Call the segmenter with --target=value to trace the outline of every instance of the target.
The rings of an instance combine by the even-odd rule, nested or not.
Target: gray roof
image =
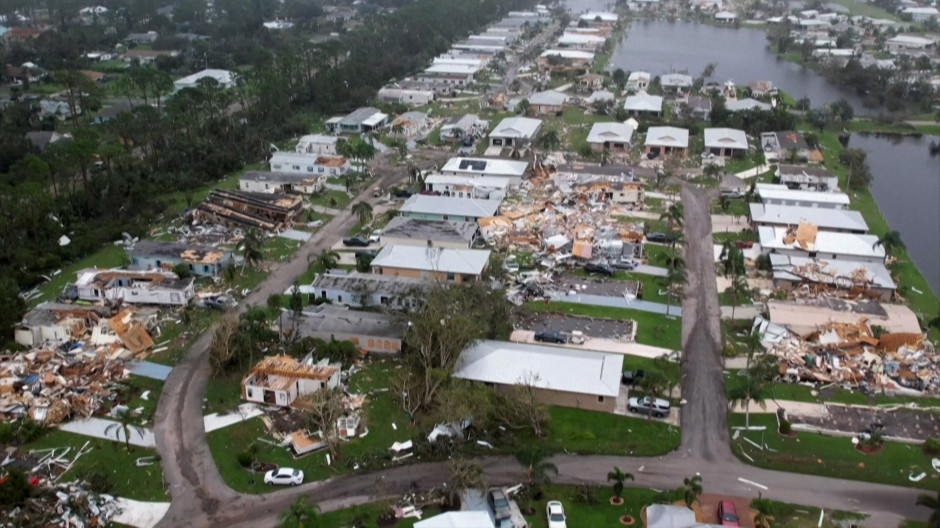
[[[382,236],[386,238],[400,238],[407,239],[470,243],[480,227],[474,222],[436,221],[405,217],[396,217],[385,228]]]
[[[554,346],[483,340],[476,343],[463,351],[453,373],[454,377],[476,381],[512,385],[528,382],[540,388],[571,393],[615,397],[619,394],[623,358],[622,354],[612,354],[582,349],[569,349]]]
[[[109,307],[99,306],[86,306],[82,305],[53,302],[44,302],[26,313],[23,317],[23,323],[28,326],[42,326],[55,324],[59,319],[52,311],[60,310],[74,312],[92,313],[101,318],[107,318],[111,316]]]
[[[820,230],[847,230],[868,232],[868,226],[861,213],[853,210],[811,207],[781,205],[777,204],[749,203],[752,221],[756,224],[798,226],[802,219],[817,226]]]
[[[299,184],[320,178],[314,174],[292,173],[261,171],[248,171],[238,178],[243,181],[268,181],[279,184]],[[317,160],[316,156],[306,156],[311,160]],[[287,153],[288,155],[294,153]]]
[[[428,291],[435,283],[422,279],[360,273],[359,272],[341,273],[335,271],[318,275],[310,286],[316,290],[336,290],[350,292],[388,293],[390,295],[408,295],[418,291]]]
[[[400,245],[388,245],[373,259],[371,265],[378,268],[406,269],[433,272],[462,274],[467,275],[480,275],[488,264],[491,250],[458,249],[434,247],[428,248],[418,246]]]
[[[281,328],[287,329],[296,327],[301,336],[314,336],[328,334],[358,334],[378,337],[403,338],[407,327],[406,322],[396,317],[381,313],[352,310],[342,307],[325,304],[304,310],[300,316],[295,318],[292,312],[282,311],[280,319]]]
[[[466,198],[443,197],[428,195],[412,195],[399,210],[405,213],[418,213],[438,215],[460,216],[474,218],[481,218],[495,215],[501,203],[501,200],[485,200]]]
[[[532,94],[529,98],[529,103],[533,105],[540,105],[559,106],[564,105],[568,97],[566,94],[553,90],[544,91]]]
[[[227,253],[231,253],[230,249],[222,249],[210,246],[153,240],[141,240],[136,242],[133,248],[127,250],[128,255],[164,257],[174,259],[182,259],[188,262],[201,262],[205,259],[216,261]]]
[[[896,289],[896,285],[891,276],[890,272],[883,263],[867,262],[833,259],[817,259],[779,254],[770,254],[770,260],[774,279],[792,281],[846,286],[855,282],[864,281],[867,286],[884,289]]]
[[[378,109],[373,107],[361,107],[341,119],[341,123],[354,124],[359,124],[376,114],[382,112]]]

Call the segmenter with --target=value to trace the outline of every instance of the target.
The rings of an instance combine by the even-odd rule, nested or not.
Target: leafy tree
[[[557,466],[547,460],[552,454],[537,447],[527,447],[516,453],[516,458],[523,466],[525,470],[525,482],[530,488],[535,488],[551,484],[551,475],[558,476],[558,470]]]
[[[351,211],[358,219],[361,226],[366,226],[370,224],[373,218],[373,207],[367,202],[363,201],[359,201],[352,206]]]
[[[131,449],[129,441],[131,432],[136,432],[142,439],[144,435],[144,428],[138,424],[136,418],[129,409],[123,408],[113,414],[117,421],[107,426],[104,431],[105,435],[110,435],[112,431],[115,433],[115,438],[119,439],[122,434],[124,436],[125,448],[129,453]]]
[[[304,413],[309,429],[314,431],[319,430],[321,438],[326,445],[334,461],[339,459],[341,442],[337,426],[337,420],[346,414],[342,391],[337,388],[331,389],[323,388],[310,395],[308,401],[309,405],[304,407]]]
[[[288,303],[293,316],[296,318],[300,316],[303,310],[304,304],[303,294],[301,292],[299,283],[295,280]]]
[[[516,108],[517,113],[523,115],[527,115],[530,109],[530,104],[528,99],[522,99],[518,104]]]
[[[634,480],[634,475],[624,472],[617,466],[615,466],[612,471],[608,472],[607,477],[608,482],[613,481],[613,490],[614,496],[618,499],[622,499],[622,496],[625,480]]]
[[[931,494],[922,494],[917,497],[916,501],[916,505],[926,507],[931,511],[927,523],[928,528],[940,528],[940,491],[935,496]]]
[[[7,473],[6,478],[0,481],[0,506],[3,506],[7,511],[11,511],[16,508],[24,506],[31,493],[31,489],[26,475],[21,469],[13,468]]]
[[[621,90],[623,90],[628,79],[628,76],[624,70],[618,67],[612,74],[612,79],[616,86]]]
[[[880,246],[884,249],[886,255],[891,253],[896,249],[904,249],[906,248],[899,232],[895,230],[890,230],[880,237],[876,241],[873,245],[873,249]]]
[[[271,313],[271,317],[276,317],[280,314],[282,306],[281,296],[275,293],[268,296],[266,303],[268,309]]]
[[[683,224],[683,207],[681,203],[674,203],[669,206],[665,212],[661,214],[659,220],[667,222],[671,231],[675,231],[681,228]]]
[[[546,407],[542,402],[540,398],[537,378],[521,380],[504,391],[497,393],[496,400],[493,406],[493,412],[497,422],[509,429],[523,430],[528,429],[533,435],[540,437],[544,435],[546,426],[549,421],[549,415]]]
[[[872,175],[867,160],[867,153],[861,149],[845,148],[840,152],[839,161],[848,167],[848,174],[846,188],[853,190],[863,190],[868,188],[872,180]]]
[[[743,251],[733,242],[729,241],[724,243],[719,258],[722,265],[725,276],[729,276],[736,277],[744,274],[746,270],[745,267]]]
[[[450,474],[447,481],[446,492],[446,499],[449,506],[456,507],[459,503],[460,494],[468,489],[481,488],[486,488],[486,482],[482,467],[478,463],[468,460],[460,458],[456,458],[451,461],[450,468]]]
[[[278,519],[280,528],[317,528],[323,525],[319,516],[320,510],[318,506],[314,504],[306,504],[308,497],[302,494],[288,509],[278,515]]]
[[[372,260],[374,259],[374,256],[370,253],[364,251],[360,251],[355,254],[356,266],[357,271],[364,272],[368,272],[370,268]]]
[[[759,495],[758,499],[753,499],[751,503],[751,509],[755,511],[756,513],[754,520],[755,526],[758,528],[771,528],[771,522],[775,519],[773,518],[774,510],[774,504],[771,500],[763,498]]]
[[[749,374],[743,377],[743,383],[732,388],[729,392],[729,400],[733,405],[742,404],[745,406],[746,420],[746,427],[749,427],[749,407],[751,402],[758,404],[761,408],[765,408],[766,404],[764,398],[763,385],[763,381],[757,377]]]
[[[538,145],[543,149],[549,151],[555,150],[561,145],[561,140],[558,131],[554,129],[546,129],[539,137],[537,141]]]
[[[676,264],[670,266],[667,269],[666,275],[662,278],[662,282],[665,286],[667,290],[667,310],[666,315],[670,315],[670,309],[673,295],[678,291],[681,291],[681,287],[688,282],[687,273],[684,265],[678,265],[679,260],[675,260]]]
[[[742,300],[748,299],[752,291],[746,279],[743,275],[735,275],[728,290],[731,294],[732,300],[732,312],[731,317],[734,318],[736,306],[738,306]]]
[[[702,477],[697,474],[695,475],[684,479],[682,487],[679,490],[687,507],[691,508],[693,504],[697,501],[699,497],[703,492]]]
[[[239,248],[242,251],[245,265],[251,268],[256,268],[260,263],[264,256],[263,251],[263,239],[260,231],[254,228],[250,228],[245,231],[244,237]]]

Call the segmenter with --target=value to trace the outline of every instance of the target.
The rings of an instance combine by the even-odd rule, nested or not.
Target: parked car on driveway
[[[738,516],[733,502],[729,500],[723,500],[719,502],[718,511],[719,523],[723,526],[729,526],[736,527],[740,526]]]
[[[342,242],[344,246],[351,247],[368,247],[370,244],[370,240],[362,237],[354,237],[344,238]]]
[[[753,247],[754,243],[753,241],[742,240],[738,240],[740,241],[737,241],[737,247],[740,249],[748,249]]]
[[[270,485],[286,485],[295,486],[303,483],[304,475],[303,471],[296,469],[284,467],[275,470],[271,470],[265,473],[264,479],[264,483]]]
[[[548,502],[546,506],[546,512],[548,524],[548,528],[567,528],[565,511],[563,505],[560,501],[553,501]]]
[[[239,303],[234,299],[225,295],[221,295],[207,298],[202,301],[203,305],[208,308],[225,311],[236,307]]]
[[[628,385],[632,385],[638,382],[639,379],[644,377],[645,371],[641,369],[637,370],[631,370],[623,371],[621,380],[622,384]]]
[[[611,277],[615,275],[615,270],[610,266],[606,264],[598,263],[588,263],[584,265],[584,270],[589,273],[594,273],[603,275]]]
[[[494,514],[495,519],[498,521],[511,518],[511,510],[508,498],[503,490],[498,488],[492,488],[487,491],[487,502]]]
[[[670,401],[663,399],[653,399],[647,396],[637,398],[630,398],[628,401],[628,409],[632,412],[639,414],[652,414],[653,417],[662,418],[668,415],[670,411]]]
[[[650,242],[665,243],[671,242],[674,238],[672,236],[662,232],[651,232],[646,235],[646,240]]]
[[[567,342],[567,337],[559,331],[543,331],[539,332],[536,332],[534,336],[535,341],[541,342],[556,343],[562,344]]]

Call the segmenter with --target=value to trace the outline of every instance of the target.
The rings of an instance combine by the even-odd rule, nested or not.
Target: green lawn
[[[766,432],[752,431],[745,435],[757,443],[765,442],[772,451],[767,450],[761,451],[741,439],[732,441],[732,448],[744,462],[769,469],[785,471],[795,471],[816,475],[936,490],[940,476],[930,468],[930,458],[924,455],[918,446],[886,442],[882,452],[870,455],[864,454],[854,449],[849,438],[833,437],[810,433],[799,433],[798,438],[784,438],[776,434],[776,417],[771,414],[751,414],[751,425],[767,426]],[[744,414],[732,414],[729,419],[731,426],[743,426],[745,421]],[[916,483],[907,480],[911,473],[916,474],[927,470],[929,477]],[[748,460],[740,454],[745,453],[755,461]]]
[[[345,208],[350,204],[351,199],[349,195],[342,191],[326,190],[310,200],[312,204],[341,210]],[[330,203],[332,199],[334,203]]]
[[[653,456],[666,454],[678,448],[681,433],[678,428],[665,423],[644,418],[625,417],[603,412],[560,407],[549,407],[550,419],[547,438],[538,441],[549,451],[585,454],[608,454],[638,456]]]
[[[847,8],[852,16],[865,16],[873,18],[887,19],[898,22],[898,18],[893,14],[873,4],[860,2],[853,0],[833,0],[835,3]]]
[[[123,248],[109,243],[96,252],[70,264],[62,268],[62,272],[53,277],[51,281],[47,282],[40,286],[41,296],[29,302],[30,306],[36,306],[42,302],[55,300],[62,292],[66,285],[75,281],[77,272],[87,268],[99,268],[106,269],[124,266],[127,259]]]
[[[129,454],[121,443],[92,438],[58,430],[51,430],[34,442],[23,446],[23,450],[73,447],[68,455],[70,459],[88,441],[93,450],[81,457],[71,469],[60,477],[60,482],[68,482],[88,471],[102,472],[106,475],[111,486],[110,493],[117,496],[144,501],[166,501],[170,499],[163,489],[162,474],[159,462],[149,466],[137,467],[135,462],[138,457],[157,456],[155,449],[131,446],[132,450]]]
[[[225,413],[237,409],[238,405],[242,403],[241,396],[241,383],[242,375],[237,373],[229,373],[229,374],[218,376],[213,376],[209,378],[204,397],[205,401],[205,414],[216,413]]]
[[[128,388],[126,393],[127,399],[125,403],[132,411],[140,410],[140,415],[143,423],[148,424],[152,422],[163,386],[163,381],[153,379],[135,375],[131,375],[120,383]],[[146,401],[141,397],[146,391],[149,391]]]
[[[273,236],[265,240],[263,249],[265,261],[273,261],[282,262],[290,258],[297,250],[301,246],[301,242],[277,236]]]
[[[176,364],[189,348],[190,341],[198,337],[222,316],[222,312],[205,308],[193,307],[189,311],[191,319],[188,324],[184,324],[177,316],[178,323],[172,321],[162,324],[160,335],[152,335],[156,344],[155,348],[161,348],[167,346],[167,350],[151,354],[147,359],[153,362],[172,366]]]
[[[677,318],[666,318],[668,316],[629,309],[572,303],[535,301],[525,305],[530,309],[537,312],[549,312],[600,318],[623,320],[632,319],[638,323],[636,342],[676,350],[681,349],[681,321]]]
[[[728,206],[727,210],[723,209],[719,201],[713,202],[711,213],[713,214],[732,215],[740,217],[745,217],[749,215],[750,210],[749,203],[742,199],[730,199],[728,202]]]

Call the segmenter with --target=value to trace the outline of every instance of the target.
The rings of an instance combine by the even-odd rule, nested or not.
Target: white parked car
[[[548,528],[567,528],[565,511],[563,505],[560,501],[548,501],[546,508],[546,512],[548,524]]]
[[[304,475],[303,471],[296,469],[283,467],[278,469],[266,472],[264,478],[264,483],[270,485],[288,485],[295,486],[303,483]]]

